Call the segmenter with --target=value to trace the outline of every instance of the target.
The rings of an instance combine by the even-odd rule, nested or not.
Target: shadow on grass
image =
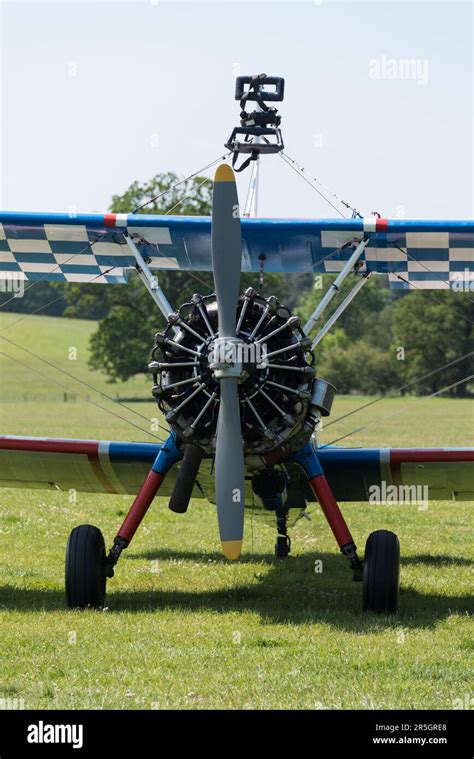
[[[150,561],[157,560],[167,561],[172,560],[204,563],[217,563],[228,564],[228,561],[221,552],[189,551],[183,551],[164,548],[160,548],[138,553],[126,553],[127,560],[146,560]],[[430,554],[417,554],[410,556],[401,556],[401,565],[414,565],[425,564],[431,566],[474,566],[474,559],[458,556]],[[238,563],[251,564],[262,562],[267,563],[277,563],[272,552],[245,554],[240,557]],[[341,557],[334,556],[335,561],[345,561]],[[297,562],[303,561],[303,557],[296,557]],[[314,559],[321,558],[319,554],[315,554]],[[326,559],[332,555],[326,554]]]
[[[165,548],[159,548],[137,553],[130,553],[124,554],[127,560],[164,561],[183,561],[206,564],[216,563],[228,565],[230,564],[221,551],[212,551],[208,552],[204,551],[182,550],[176,550]],[[273,553],[259,553],[254,552],[241,555],[237,563],[240,564],[255,564],[261,562],[268,564],[272,564],[277,563]]]
[[[424,564],[435,567],[458,566],[474,566],[474,560],[466,557],[458,556],[441,555],[433,554],[419,554],[406,557],[401,557],[401,563],[405,565],[411,565]]]
[[[352,582],[350,572],[343,558],[335,554],[319,554],[315,557],[306,555],[279,561],[267,553],[250,555],[242,559],[247,564],[257,564],[253,582],[216,590],[168,590],[120,591],[120,564],[115,579],[109,582],[107,602],[109,615],[124,611],[135,613],[158,611],[164,609],[189,613],[215,612],[225,614],[231,612],[258,613],[263,623],[287,623],[294,624],[323,623],[351,632],[372,632],[402,626],[406,628],[431,628],[452,613],[474,612],[474,597],[419,592],[403,586],[403,566],[399,615],[387,616],[363,613],[361,609],[362,585]],[[65,594],[60,590],[18,588],[6,585],[0,588],[0,610],[41,611],[65,611]],[[212,562],[227,563],[220,553],[180,552],[163,549],[128,556],[128,559],[172,559],[201,564],[212,574]],[[425,557],[427,564],[443,565],[455,562],[456,556]],[[422,555],[402,559],[402,564],[424,563]],[[314,574],[314,558],[323,560],[323,573]],[[193,584],[193,566],[189,566],[190,588]],[[264,563],[263,572],[259,572],[258,562]]]

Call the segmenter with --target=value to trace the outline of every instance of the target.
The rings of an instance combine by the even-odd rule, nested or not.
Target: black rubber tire
[[[67,604],[69,608],[102,608],[105,602],[106,586],[105,563],[105,545],[103,535],[99,529],[91,525],[80,525],[72,530],[67,543],[65,569],[65,583]]]
[[[398,538],[393,532],[385,530],[379,530],[370,534],[366,544],[363,568],[363,610],[379,613],[392,614],[396,612],[398,608],[399,590],[400,546]]]

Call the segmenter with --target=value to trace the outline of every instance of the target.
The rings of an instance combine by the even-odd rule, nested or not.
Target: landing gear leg
[[[130,543],[154,498],[169,469],[182,457],[175,435],[172,432],[161,448],[157,457],[116,536],[112,547],[106,556],[104,542],[101,531],[90,525],[82,525],[74,529],[70,535],[66,555],[66,593],[67,603],[70,608],[103,607],[105,600],[106,578],[114,577],[114,567],[123,551]]]
[[[137,495],[115,538],[114,543],[105,561],[107,577],[114,577],[114,568],[124,548],[128,547],[170,468],[182,458],[182,453],[178,447],[176,435],[173,431],[162,446],[156,459]]]
[[[291,541],[287,531],[287,521],[288,513],[286,509],[282,508],[283,509],[277,509],[276,513],[277,523],[277,539],[275,545],[275,556],[281,559],[286,558],[289,554],[291,550]]]
[[[334,535],[341,551],[348,560],[353,574],[353,580],[357,582],[362,581],[363,565],[357,554],[357,548],[339,507],[325,476],[317,455],[316,449],[309,443],[306,447],[294,454],[293,460],[302,466],[308,476],[309,482]]]

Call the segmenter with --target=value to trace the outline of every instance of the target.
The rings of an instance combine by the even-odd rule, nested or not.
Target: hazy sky
[[[170,170],[183,174],[196,170],[224,152],[223,144],[238,119],[239,105],[233,98],[235,75],[262,72],[286,78],[286,97],[281,107],[283,133],[288,154],[363,212],[411,218],[472,218],[473,205],[473,8],[470,2],[379,2],[375,3],[303,2],[126,2],[16,2],[1,3],[2,40],[1,71],[2,176],[0,206],[8,210],[67,211],[105,211],[113,193],[122,193],[133,180],[146,180],[158,172]],[[276,156],[263,158],[260,215],[334,217],[333,212]],[[244,194],[249,174],[239,180]]]

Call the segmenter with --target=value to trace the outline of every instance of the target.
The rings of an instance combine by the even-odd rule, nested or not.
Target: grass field
[[[243,560],[231,565],[220,556],[214,507],[198,500],[185,516],[173,515],[159,497],[131,547],[125,553],[109,586],[108,608],[102,612],[72,612],[65,609],[63,585],[64,548],[73,526],[87,521],[99,525],[109,544],[130,502],[130,497],[80,494],[76,503],[69,503],[67,494],[0,489],[0,698],[19,699],[24,708],[383,708],[451,708],[472,703],[473,609],[473,504],[440,502],[421,512],[416,506],[344,505],[344,512],[361,550],[370,531],[385,527],[399,533],[402,553],[401,611],[394,618],[365,615],[360,611],[360,585],[355,585],[316,506],[311,509],[312,520],[300,520],[292,531],[293,553],[285,563],[273,559],[274,531],[248,522]],[[150,382],[145,377],[112,387],[87,368],[87,342],[95,324],[80,321],[1,314],[0,327],[0,344],[0,433],[153,441],[150,418],[157,416],[154,403],[134,403],[124,408],[102,396],[149,396]],[[382,446],[430,445],[472,445],[474,433],[474,403],[466,400],[435,399],[416,403],[414,398],[387,399],[324,430],[325,443],[370,421],[374,424],[346,439],[344,444]],[[367,398],[336,398],[332,420],[363,403]],[[45,365],[16,346],[22,345],[56,366]],[[99,390],[88,389],[55,367],[82,379]],[[314,559],[323,559],[323,574],[314,574]],[[71,348],[78,350],[76,360],[70,360]],[[80,398],[81,393],[102,407]]]

